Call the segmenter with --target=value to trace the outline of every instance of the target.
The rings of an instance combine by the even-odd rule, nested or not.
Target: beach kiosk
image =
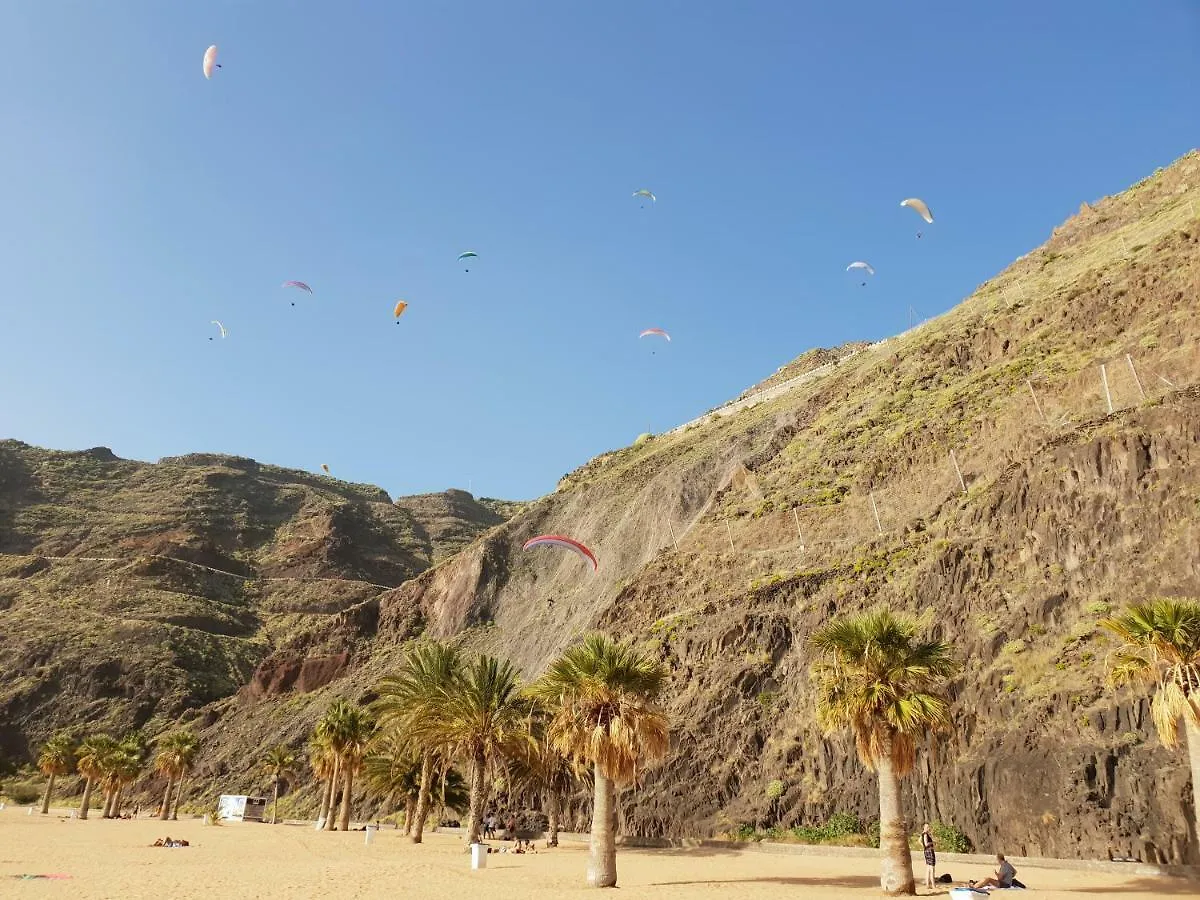
[[[219,799],[218,816],[220,820],[229,821],[263,821],[266,806],[268,801],[264,798],[258,798],[245,795],[221,795]]]

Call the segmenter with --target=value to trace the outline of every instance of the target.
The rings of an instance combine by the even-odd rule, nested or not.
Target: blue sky
[[[1076,211],[1080,203],[1120,190],[1197,145],[1200,9],[1192,0],[1005,2],[496,2],[220,2],[32,0],[0,9],[7,72],[0,90],[0,229],[0,435],[61,449],[108,445],[121,456],[144,459],[194,451],[226,452],[377,484],[396,494],[471,486],[476,494],[529,499],[551,489],[564,472],[646,430],[665,430],[729,398],[806,349],[903,331],[911,304],[922,318],[946,310]],[[930,203],[937,221],[915,240],[921,220],[898,201],[915,194]],[[222,67],[206,82],[200,60],[209,43],[219,44]],[[879,270],[867,289],[844,266],[861,257]],[[310,282],[315,297],[279,288],[288,278]],[[671,331],[671,345],[636,334],[655,325]],[[643,209],[631,192],[647,186],[660,200]],[[454,258],[468,248],[481,254],[467,274]],[[397,298],[411,303],[399,326],[389,316]],[[209,341],[221,319],[230,337]]]

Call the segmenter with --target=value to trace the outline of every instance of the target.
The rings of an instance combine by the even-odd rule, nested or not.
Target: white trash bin
[[[471,869],[476,870],[486,868],[487,858],[487,845],[480,843],[471,844]]]
[[[371,845],[374,839],[376,831],[379,829],[374,825],[365,825],[365,845]]]

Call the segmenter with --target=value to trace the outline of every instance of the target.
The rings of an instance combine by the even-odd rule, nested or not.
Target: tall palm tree
[[[405,810],[405,835],[411,831],[420,793],[422,764],[419,756],[401,734],[393,730],[387,731],[381,730],[372,742],[363,764],[363,774],[369,795],[377,799],[387,808],[395,808],[403,803]]]
[[[566,756],[551,739],[549,731],[553,716],[544,703],[535,702],[530,718],[529,726],[532,740],[509,760],[509,775],[517,793],[530,793],[542,798],[547,816],[547,846],[558,846],[562,802],[579,783],[583,774],[577,761]]]
[[[199,745],[198,739],[193,731],[186,729],[161,737],[158,741],[160,748],[155,758],[155,766],[158,772],[167,776],[167,783],[159,816],[164,821],[171,817],[172,805],[172,786],[177,785],[181,788],[183,776],[192,764]],[[175,797],[175,807],[178,807],[178,796]]]
[[[271,824],[276,824],[280,782],[289,782],[296,774],[297,757],[295,753],[285,745],[278,745],[268,750],[264,760],[263,766],[266,773],[271,778],[273,787],[273,798]]]
[[[95,786],[103,781],[106,773],[107,761],[117,744],[115,739],[105,734],[90,735],[82,741],[76,752],[77,769],[86,778],[84,791],[78,815],[79,819],[86,820],[88,816],[92,792]]]
[[[343,831],[349,830],[352,807],[352,798],[354,777],[361,769],[363,759],[375,729],[375,723],[366,710],[355,705],[350,705],[340,721],[340,733],[342,740],[342,746],[340,762],[343,775],[343,792],[338,827]]]
[[[462,669],[449,685],[438,691],[431,704],[429,714],[411,723],[409,733],[421,745],[439,748],[449,758],[464,760],[467,764],[470,788],[467,823],[467,845],[479,842],[489,771],[517,746],[529,740],[527,729],[528,705],[521,696],[517,671],[509,663],[484,654]]]
[[[657,703],[669,676],[663,665],[651,657],[596,633],[564,652],[535,684],[530,692],[552,712],[546,735],[562,754],[593,766],[594,792],[588,884],[598,887],[614,887],[617,882],[615,833],[615,784],[634,781],[643,765],[665,755],[669,745],[668,721]]]
[[[949,729],[951,720],[946,692],[948,681],[958,669],[948,644],[937,640],[919,640],[915,623],[882,610],[837,617],[811,635],[811,643],[824,655],[812,669],[818,685],[818,718],[827,735],[847,727],[852,730],[860,760],[878,774],[882,860],[881,887],[886,894],[915,894],[915,884],[900,791],[900,779],[910,772],[915,762],[917,740],[930,732]]]
[[[46,743],[39,754],[37,765],[41,772],[49,777],[40,813],[48,814],[56,777],[70,773],[74,757],[73,741],[69,733],[59,732],[52,736]]]
[[[1200,602],[1159,597],[1147,603],[1135,604],[1122,614],[1102,621],[1101,625],[1122,641],[1109,674],[1110,682],[1115,685],[1136,681],[1149,685],[1153,692],[1151,704],[1152,718],[1163,745],[1169,749],[1178,748],[1180,741],[1180,722],[1185,732],[1193,784],[1193,814],[1196,830],[1200,831],[1200,768]]]
[[[320,806],[317,818],[318,824],[323,828],[329,817],[335,771],[335,760],[329,741],[321,732],[319,725],[317,732],[310,740],[308,746],[309,765],[321,785]]]
[[[456,649],[443,642],[434,641],[417,645],[407,655],[398,673],[382,681],[378,689],[379,696],[373,707],[382,727],[398,730],[409,735],[405,740],[412,744],[413,723],[433,713],[432,706],[457,676],[461,666],[461,659]],[[426,741],[425,745],[417,747],[421,761],[420,784],[416,793],[417,799],[415,815],[406,815],[406,834],[411,830],[412,843],[421,843],[430,804],[432,780],[436,763],[436,746]]]
[[[104,782],[108,792],[108,796],[103,818],[119,817],[124,787],[136,779],[140,773],[146,751],[146,744],[144,736],[141,732],[136,731],[128,734],[113,746],[104,759]]]
[[[336,830],[337,819],[334,813],[339,784],[343,779],[341,772],[344,741],[342,725],[350,705],[346,701],[339,699],[333,702],[316,728],[316,737],[325,747],[329,757],[331,768],[329,779],[329,801],[324,829],[330,831]]]

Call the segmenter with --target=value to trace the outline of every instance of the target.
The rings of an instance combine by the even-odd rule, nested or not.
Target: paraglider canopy
[[[330,467],[326,464],[322,464],[321,467],[323,471],[327,474],[331,473],[330,472]]]
[[[473,251],[465,251],[458,256],[458,261],[461,261],[469,259],[477,258],[478,254]],[[469,272],[469,269],[463,270]]]
[[[875,271],[871,265],[864,261],[855,261],[848,265],[846,271],[848,272],[854,269],[864,269],[869,275],[874,275]]]
[[[210,79],[214,68],[220,68],[220,65],[216,63],[218,49],[215,44],[209,47],[204,54],[202,67],[203,73],[206,79]]]
[[[525,542],[522,549],[527,550],[540,546],[556,546],[572,551],[590,563],[595,572],[598,568],[598,562],[592,551],[583,544],[569,537],[558,535],[540,535]]]
[[[396,302],[394,309],[394,316],[397,320],[397,324],[399,324],[398,320],[407,307],[408,303],[402,300]]]
[[[918,198],[909,198],[902,201],[900,205],[903,207],[909,207],[919,214],[927,223],[933,223],[933,218],[930,209],[924,201]]]
[[[281,286],[284,288],[295,288],[306,291],[311,295],[313,294],[311,287],[307,284],[301,281],[287,281]],[[295,306],[294,301],[290,305]]]
[[[640,189],[635,191],[632,196],[636,198],[650,199],[652,203],[656,203],[656,197],[652,192],[647,189]]]
[[[669,342],[671,341],[671,337],[664,329],[655,327],[644,330],[639,334],[639,339],[648,336],[660,336],[664,338]]]
[[[221,322],[212,319],[211,324],[216,325],[219,329],[221,338],[225,339],[227,335],[226,329]],[[211,336],[209,340],[212,340]]]

